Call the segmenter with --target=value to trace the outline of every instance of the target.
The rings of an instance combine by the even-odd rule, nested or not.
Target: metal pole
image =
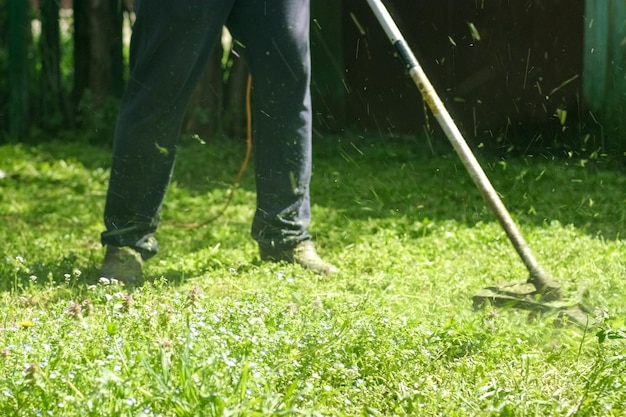
[[[528,282],[532,283],[540,293],[544,295],[544,299],[560,299],[560,286],[552,280],[539,264],[512,218],[480,165],[424,72],[391,16],[385,7],[381,0],[367,0],[371,8],[392,44],[395,48],[426,103],[437,120],[486,202],[496,216],[529,272],[530,276]]]

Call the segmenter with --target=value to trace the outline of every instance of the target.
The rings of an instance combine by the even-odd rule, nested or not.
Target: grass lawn
[[[137,289],[99,280],[97,270],[104,254],[99,242],[110,155],[109,150],[76,143],[55,143],[33,147],[9,145],[0,146],[0,169],[6,173],[0,182],[0,416],[245,416],[624,416],[626,412],[626,178],[623,171],[597,161],[555,160],[541,155],[508,160],[481,158],[483,166],[521,228],[539,262],[560,282],[567,297],[590,306],[589,326],[556,326],[556,315],[536,316],[516,309],[472,309],[472,295],[485,286],[501,282],[526,280],[527,272],[456,157],[446,151],[435,154],[418,139],[387,140],[347,136],[316,139],[312,195],[314,219],[311,228],[321,253],[342,269],[336,277],[320,278],[292,265],[261,263],[249,234],[255,199],[252,168],[248,169],[225,215],[207,226],[192,229],[185,225],[210,219],[222,209],[245,147],[230,141],[203,145],[190,139],[181,146],[174,178],[163,209],[159,256],[145,264],[149,282]]]

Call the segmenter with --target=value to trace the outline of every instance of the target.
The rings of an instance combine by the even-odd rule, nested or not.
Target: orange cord
[[[246,153],[242,164],[233,184],[233,188],[237,187],[248,164],[251,155],[252,145],[252,122],[251,101],[251,97],[252,77],[249,73],[247,80],[246,91],[246,103],[245,101],[246,111],[247,132],[246,139]]]
[[[217,215],[201,223],[179,224],[177,226],[185,228],[196,228],[208,225],[222,216],[231,204],[235,190],[238,186],[247,167],[251,155],[252,147],[252,122],[251,99],[252,76],[248,74],[246,89],[246,98],[245,102],[246,112],[247,132],[246,137],[246,153],[239,170],[231,186],[227,201]]]

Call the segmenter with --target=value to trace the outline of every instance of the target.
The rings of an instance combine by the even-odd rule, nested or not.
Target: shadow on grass
[[[377,139],[345,134],[340,137],[317,137],[314,141],[314,167],[311,188],[312,204],[334,209],[350,220],[394,218],[405,215],[417,222],[436,220],[452,220],[469,225],[495,220],[462,164],[445,139],[435,141],[413,137]],[[610,162],[552,158],[549,154],[504,159],[478,153],[481,164],[507,208],[520,224],[540,226],[553,221],[573,225],[591,235],[601,235],[607,239],[620,239],[626,235],[626,176],[621,167]],[[191,197],[207,195],[216,190],[223,190],[224,198],[211,202],[213,210],[220,209],[245,155],[245,144],[226,139],[216,139],[213,143],[204,145],[187,138],[179,148],[173,182]],[[88,170],[108,169],[111,149],[76,143],[51,143],[32,148],[22,147],[20,156],[41,161],[77,161]],[[81,194],[89,192],[80,182],[73,185],[56,178],[29,177],[24,181],[37,182],[38,187],[70,187],[71,192]],[[237,189],[246,192],[254,193],[253,165],[251,161]],[[20,172],[8,174],[20,178]],[[249,197],[249,205],[255,202]]]
[[[416,222],[439,220],[452,220],[472,226],[477,223],[496,221],[458,157],[444,144],[439,143],[434,150],[423,141],[412,139],[378,141],[366,140],[356,137],[318,143],[314,179],[312,186],[313,202],[321,206],[329,206],[341,211],[347,219],[408,217]],[[589,234],[613,240],[626,237],[626,177],[620,167],[609,162],[551,158],[545,155],[511,158],[507,160],[478,154],[482,166],[506,206],[518,223],[540,226],[556,221],[562,224],[571,224]]]
[[[432,142],[422,138],[409,137],[392,139],[374,139],[346,135],[342,137],[318,138],[314,141],[314,166],[311,186],[312,204],[337,210],[350,220],[394,218],[398,216],[407,216],[417,222],[437,220],[453,220],[470,226],[480,222],[491,222],[495,219],[458,157],[446,141]],[[556,158],[546,154],[505,159],[478,153],[481,164],[509,211],[519,223],[540,226],[556,221],[562,224],[571,224],[591,235],[601,235],[607,239],[619,239],[626,236],[626,177],[621,167],[608,161]],[[195,195],[201,195],[216,187],[229,187],[243,157],[243,147],[231,142],[222,147],[210,146],[204,149],[193,144],[181,149],[174,179],[179,186]],[[253,193],[253,166],[249,167],[239,188]]]
[[[371,227],[401,228],[400,232],[420,237],[429,231],[420,225],[449,220],[469,225],[495,220],[458,158],[444,142],[429,144],[426,140],[411,138],[377,140],[345,135],[341,137],[317,138],[314,144],[314,173],[311,186],[312,202],[320,210],[333,216],[314,219],[316,228],[339,228],[344,221],[365,223],[370,219],[376,220]],[[2,257],[7,261],[24,252],[30,252],[30,271],[21,274],[18,282],[11,283],[11,276],[4,276],[5,287],[15,286],[25,288],[33,283],[27,278],[33,274],[43,280],[50,274],[59,285],[75,264],[84,265],[77,291],[97,281],[99,227],[111,150],[79,143],[51,143],[34,147],[18,146],[2,149],[7,177],[0,181],[0,227],[5,230]],[[554,221],[572,225],[588,234],[611,240],[622,239],[626,234],[626,177],[620,168],[593,161],[526,156],[505,160],[479,154],[484,169],[503,199],[504,203],[521,226],[541,227]],[[254,262],[255,247],[249,236],[249,223],[254,207],[253,165],[249,166],[237,191],[233,205],[220,220],[201,229],[188,229],[175,226],[180,216],[211,218],[211,211],[219,211],[226,200],[227,191],[240,166],[245,150],[244,144],[226,140],[205,145],[188,141],[181,146],[174,177],[174,192],[169,194],[164,211],[164,223],[160,230],[162,246],[175,242],[188,253],[203,251],[209,241],[235,248],[245,241],[251,255],[244,260],[248,265]],[[187,270],[206,272],[240,267],[227,252],[217,258],[208,253],[203,264],[157,271],[175,285],[185,280]],[[52,249],[46,250],[41,244],[52,244],[43,236],[47,232],[53,236],[48,239],[68,239],[80,254],[80,259],[73,258],[66,243],[54,243]],[[9,209],[11,204],[22,204],[21,209],[11,213]],[[9,236],[25,232],[26,237],[18,239]],[[85,172],[97,173],[84,180]],[[373,232],[363,226],[362,233]],[[62,225],[62,232],[53,229]],[[40,246],[26,249],[24,245]]]

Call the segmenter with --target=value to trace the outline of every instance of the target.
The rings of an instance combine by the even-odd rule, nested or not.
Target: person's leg
[[[156,242],[152,236],[159,222],[159,212],[170,178],[182,122],[188,101],[200,75],[206,65],[209,55],[221,32],[234,0],[137,0],[135,4],[136,20],[133,29],[130,54],[131,66],[130,79],[122,100],[115,133],[112,166],[104,216],[106,230],[101,237],[102,244],[117,247],[129,247],[139,252],[145,260],[156,253]]]
[[[310,71],[309,46],[309,0],[237,0],[228,22],[228,26],[236,40],[242,44],[241,51],[245,56],[251,69],[255,102],[253,142],[257,193],[257,208],[252,228],[252,237],[264,246],[293,246],[299,242],[310,238],[307,229],[310,219],[309,184],[311,169],[311,113],[309,89]]]
[[[131,44],[130,80],[122,99],[114,140],[113,158],[104,216],[106,231],[101,234],[101,243],[107,246],[105,257],[100,270],[100,276],[117,279],[128,283],[140,281],[142,273],[142,262],[157,253],[157,243],[153,236],[159,221],[159,212],[171,175],[182,123],[188,101],[200,75],[205,67],[212,48],[219,37],[234,0],[135,0],[136,17]]]
[[[254,129],[255,174],[257,197],[257,207],[252,226],[252,236],[258,242],[262,258],[293,261],[318,272],[330,273],[336,270],[333,266],[323,262],[315,252],[308,229],[311,215],[310,208],[309,186],[311,174],[311,145],[312,119],[310,89],[310,58],[309,35],[310,5],[308,0],[237,0],[227,23],[235,39],[242,44],[241,51],[245,56],[252,74],[255,100]]]

